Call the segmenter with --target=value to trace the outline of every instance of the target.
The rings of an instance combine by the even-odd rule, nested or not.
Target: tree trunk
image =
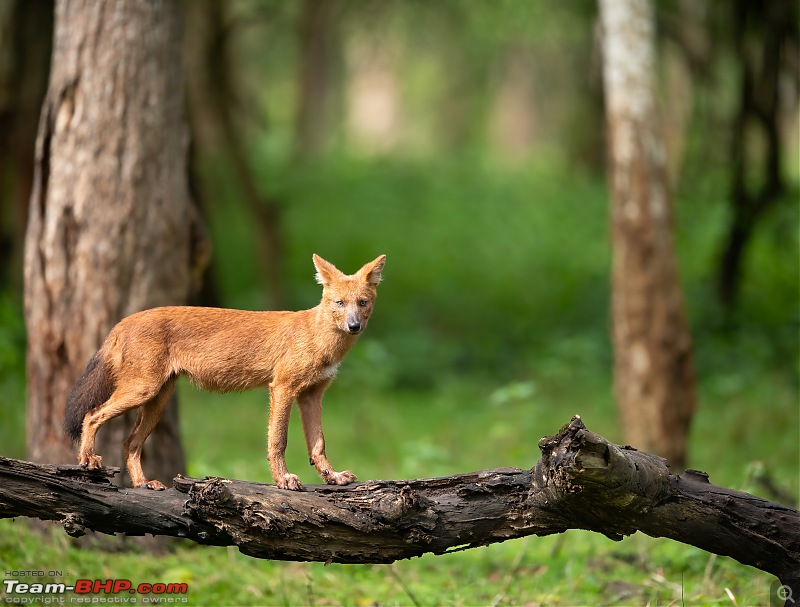
[[[28,516],[59,521],[69,535],[81,536],[88,528],[105,533],[150,534],[184,537],[205,545],[236,545],[242,553],[258,558],[347,563],[387,563],[428,553],[441,554],[532,535],[542,536],[574,529],[592,530],[617,541],[638,530],[653,537],[665,537],[733,558],[796,585],[800,576],[800,514],[796,510],[738,491],[710,484],[707,474],[689,469],[682,475],[671,474],[663,458],[613,444],[587,429],[577,416],[556,435],[539,440],[542,457],[531,470],[501,468],[448,477],[400,481],[373,481],[345,486],[314,486],[297,493],[279,489],[273,485],[216,478],[196,479],[178,477],[166,492],[109,488],[107,477],[118,471],[105,468],[89,472],[77,466],[41,466],[0,457],[0,517]]]
[[[53,35],[54,0],[7,0],[0,4],[0,134],[0,239],[0,290],[11,289],[15,295],[22,292],[23,239],[33,178],[35,142],[39,110],[46,92]]]
[[[195,163],[219,162],[221,158],[226,158],[242,202],[251,214],[258,232],[259,259],[263,267],[266,287],[269,294],[268,308],[285,309],[287,297],[282,262],[283,248],[283,202],[264,192],[259,183],[259,178],[248,157],[245,130],[236,122],[237,88],[233,76],[235,72],[230,56],[230,46],[233,30],[226,15],[229,5],[216,0],[195,0],[185,7],[188,26],[185,46],[188,98],[196,144]],[[203,191],[210,192],[209,179],[199,180]],[[201,202],[206,202],[213,194],[201,195]],[[211,206],[206,206],[207,213],[211,213]]]
[[[615,390],[628,440],[633,446],[665,456],[674,466],[682,466],[686,459],[686,440],[695,403],[691,339],[688,331],[676,266],[673,242],[673,221],[664,147],[661,137],[655,100],[653,12],[649,0],[599,0],[604,31],[604,79],[609,147],[609,172],[613,250],[612,329],[615,354]]]
[[[25,249],[25,313],[28,336],[27,454],[30,460],[41,462],[73,462],[76,455],[62,429],[66,394],[112,326],[121,318],[139,310],[161,305],[185,303],[207,260],[207,251],[200,222],[187,190],[187,137],[180,49],[180,6],[177,2],[61,0],[56,5],[54,45],[49,87],[42,111],[36,145],[36,162]],[[145,474],[156,477],[171,476],[185,469],[177,422],[177,408],[173,402],[144,450]],[[124,416],[107,424],[98,436],[98,450],[108,455],[107,464],[122,465],[121,445],[134,417]]]
[[[303,0],[297,20],[297,33],[300,57],[297,87],[294,153],[296,161],[301,162],[315,158],[324,152],[330,139],[331,127],[334,122],[333,111],[334,78],[338,59],[337,19],[340,8],[338,0]]]
[[[785,191],[782,166],[783,144],[780,125],[785,111],[787,115],[797,109],[797,90],[800,84],[796,67],[789,57],[797,56],[799,37],[797,32],[798,6],[796,2],[761,3],[740,0],[729,4],[733,13],[734,49],[741,69],[738,110],[733,122],[730,207],[732,217],[721,256],[717,279],[719,300],[730,312],[736,308],[745,252],[755,227],[762,216],[780,200]],[[759,155],[753,151],[759,148],[757,136],[763,140],[764,151]],[[781,86],[794,89],[795,94],[781,95]],[[754,177],[758,177],[758,186],[753,186]]]

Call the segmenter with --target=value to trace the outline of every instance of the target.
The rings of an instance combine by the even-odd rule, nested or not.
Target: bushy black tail
[[[96,353],[90,360],[84,372],[73,387],[67,398],[64,426],[65,432],[74,442],[81,437],[83,421],[87,413],[103,404],[111,396],[115,387],[103,360],[102,350]]]

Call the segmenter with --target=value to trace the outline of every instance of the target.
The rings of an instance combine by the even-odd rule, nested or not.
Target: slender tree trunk
[[[309,160],[321,154],[325,149],[330,138],[333,115],[334,79],[338,54],[336,18],[340,8],[337,0],[303,0],[298,17],[297,33],[300,55],[300,64],[298,73],[294,155],[297,161]]]
[[[274,309],[285,309],[287,296],[282,264],[283,248],[283,202],[264,192],[259,183],[258,175],[248,158],[247,140],[236,120],[236,105],[237,93],[230,54],[231,26],[226,26],[226,4],[216,0],[194,0],[185,7],[187,18],[187,36],[185,46],[189,103],[197,148],[195,162],[215,161],[224,156],[227,160],[242,201],[251,214],[258,232],[259,257],[264,271],[266,286],[270,296],[268,306]],[[211,188],[201,179],[200,184],[204,191]]]
[[[718,274],[718,295],[721,303],[730,311],[736,307],[745,253],[754,229],[763,215],[781,200],[785,190],[782,168],[783,144],[780,125],[783,112],[788,113],[797,109],[797,94],[780,96],[781,85],[790,86],[796,91],[800,83],[796,67],[791,64],[790,56],[797,57],[798,45],[798,6],[796,2],[761,3],[739,0],[729,4],[733,13],[734,47],[741,70],[738,111],[733,123],[731,189],[730,204],[732,217],[721,256]],[[754,153],[754,137],[761,135],[765,149],[761,155]],[[753,186],[754,176],[758,177],[759,185]]]
[[[153,306],[185,303],[206,262],[208,253],[200,221],[188,193],[187,168],[188,133],[185,116],[180,44],[180,5],[175,1],[98,2],[91,0],[59,0],[56,6],[54,45],[49,87],[43,107],[36,146],[36,162],[25,249],[25,313],[28,336],[27,458],[40,462],[73,462],[76,454],[62,430],[66,394],[111,327],[123,316]],[[147,475],[166,478],[185,469],[177,422],[177,408],[173,402],[145,448],[144,464]],[[98,451],[105,455],[104,464],[122,466],[121,445],[133,418],[128,415],[107,424],[99,435]]]
[[[673,242],[673,221],[664,147],[659,127],[655,101],[653,11],[649,0],[599,0],[604,31],[604,78],[609,146],[609,172],[613,250],[612,330],[615,354],[615,390],[628,440],[633,446],[659,454],[676,466],[685,465],[687,433],[695,404],[691,338],[688,331],[676,266]]]
[[[15,294],[22,294],[22,266],[24,233],[33,177],[33,160],[39,110],[46,92],[53,34],[54,0],[6,0],[0,4],[0,291],[10,287]]]

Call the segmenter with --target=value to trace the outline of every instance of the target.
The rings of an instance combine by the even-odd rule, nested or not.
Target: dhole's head
[[[366,326],[372,311],[376,295],[376,287],[381,281],[381,273],[385,263],[386,256],[382,255],[373,261],[365,265],[353,275],[345,275],[332,264],[314,253],[313,261],[317,270],[316,281],[323,286],[322,307],[329,312],[331,318],[338,329],[352,335],[359,334]]]

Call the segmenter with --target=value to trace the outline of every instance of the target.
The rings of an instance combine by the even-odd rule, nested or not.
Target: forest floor
[[[0,522],[0,568],[5,572],[30,570],[46,572],[44,578],[31,581],[71,583],[78,579],[127,579],[134,583],[186,583],[188,595],[135,595],[140,600],[171,599],[194,606],[233,605],[769,605],[774,577],[690,546],[637,534],[617,543],[590,532],[573,531],[545,538],[533,537],[442,556],[429,556],[384,566],[351,566],[262,561],[243,556],[234,548],[205,547],[179,542],[155,557],[132,542],[119,541],[112,551],[78,547],[56,524],[43,533],[31,530],[24,520],[4,520]],[[588,427],[614,441],[623,442],[609,387],[601,374],[593,373],[570,385],[550,375],[499,386],[480,380],[449,380],[436,390],[371,392],[334,384],[325,400],[325,426],[329,455],[335,465],[356,471],[361,479],[430,477],[501,466],[532,467],[540,455],[536,446],[539,437],[553,433],[575,413],[581,414]],[[789,495],[798,495],[798,412],[795,390],[782,378],[762,376],[746,382],[718,381],[700,382],[700,405],[692,430],[690,465],[708,472],[712,482],[772,498],[757,480],[766,473]],[[264,452],[268,411],[265,393],[210,395],[182,382],[179,387],[184,441],[192,476],[214,475],[269,482]],[[299,420],[293,416],[288,453],[289,467],[309,483],[316,481],[306,458]],[[3,426],[4,455],[22,457],[21,418]],[[6,602],[23,598],[0,591]]]

